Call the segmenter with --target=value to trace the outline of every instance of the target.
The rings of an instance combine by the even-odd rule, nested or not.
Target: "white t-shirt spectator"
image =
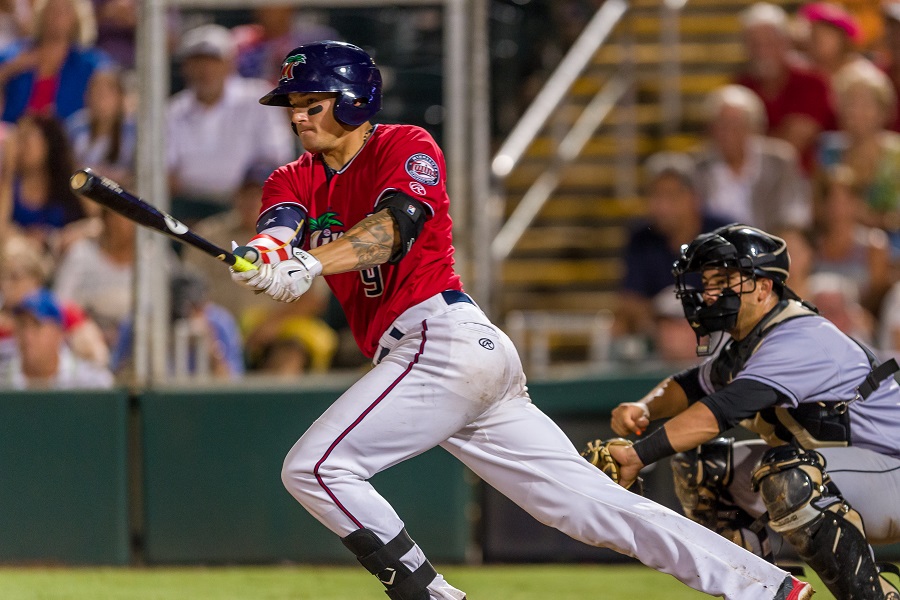
[[[256,164],[285,164],[297,158],[287,111],[258,104],[259,99],[270,91],[272,86],[267,81],[232,76],[226,81],[222,99],[214,106],[200,105],[193,91],[186,89],[174,95],[169,106],[168,121],[167,157],[169,171],[176,176],[182,187],[180,194],[202,198],[227,205],[250,167]]]
[[[114,386],[114,378],[112,372],[106,367],[77,357],[64,345],[60,350],[59,365],[56,375],[52,380],[29,381],[22,372],[20,359],[17,355],[7,362],[0,364],[0,389],[15,390],[38,389],[108,389]]]
[[[75,303],[85,310],[101,329],[110,348],[115,346],[121,325],[132,314],[133,282],[133,263],[117,263],[101,250],[95,238],[84,238],[73,243],[62,257],[56,272],[53,290],[59,299]],[[177,255],[167,249],[161,260],[164,269],[171,270],[178,262]]]

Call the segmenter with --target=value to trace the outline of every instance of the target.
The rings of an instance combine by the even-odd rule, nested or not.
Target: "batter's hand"
[[[633,402],[626,402],[619,405],[611,412],[611,427],[616,434],[622,436],[626,436],[632,433],[639,435],[649,426],[650,420],[650,415],[648,407],[645,404]]]
[[[244,259],[258,267],[262,264],[262,251],[251,245],[239,246],[234,240],[231,243],[233,254]]]
[[[276,300],[287,303],[296,301],[310,288],[315,277],[322,273],[322,265],[317,259],[308,253],[295,248],[293,258],[274,264],[265,264],[259,265],[257,271],[239,272],[232,272],[232,279],[258,291],[262,291],[271,296]]]
[[[231,268],[230,269],[232,280],[242,286],[251,287],[257,295],[263,291],[250,286],[247,281],[250,279],[249,275],[257,274],[259,269],[262,265],[261,253],[257,249],[252,246],[239,246],[234,240],[231,243],[233,254],[242,258],[252,263],[257,269],[256,271],[238,272]]]

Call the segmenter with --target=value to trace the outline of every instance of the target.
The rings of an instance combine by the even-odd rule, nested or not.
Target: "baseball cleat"
[[[784,581],[775,596],[773,600],[809,600],[815,592],[809,583],[801,581],[789,575]]]

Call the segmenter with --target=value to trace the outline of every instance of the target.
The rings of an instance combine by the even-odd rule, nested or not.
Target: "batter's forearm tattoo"
[[[344,236],[354,250],[358,262],[351,270],[362,270],[383,264],[390,259],[399,243],[399,237],[395,233],[395,224],[393,218],[388,211],[380,211],[367,217],[349,229]]]

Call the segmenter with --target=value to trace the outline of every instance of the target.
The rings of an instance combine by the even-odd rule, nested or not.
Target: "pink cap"
[[[854,42],[858,42],[861,37],[861,28],[856,18],[845,9],[838,5],[826,2],[815,2],[806,4],[799,9],[797,14],[812,23],[817,22],[823,22],[844,31],[848,38]]]

